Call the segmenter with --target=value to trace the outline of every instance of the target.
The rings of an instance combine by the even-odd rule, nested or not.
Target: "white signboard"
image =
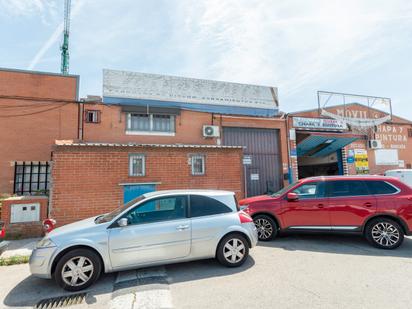
[[[278,108],[277,88],[272,87],[244,84],[216,81],[152,74],[105,69],[103,72],[103,96],[107,97],[137,99],[143,99],[169,101],[176,101],[188,103],[245,107],[251,108],[274,109]]]
[[[251,180],[259,180],[259,174],[254,173],[256,174],[251,174],[250,177]]]
[[[376,150],[375,151],[375,164],[378,165],[399,165],[398,150],[396,149],[378,149]]]
[[[251,165],[252,163],[252,157],[249,155],[245,155],[243,158],[243,164],[246,165]]]
[[[343,122],[335,119],[317,118],[295,117],[293,117],[293,126],[298,128],[313,129],[324,129],[341,130],[345,130],[347,129],[347,125]]]
[[[12,204],[11,207],[11,212],[10,223],[31,222],[36,222],[40,220],[40,204],[38,203],[32,203],[28,204]]]

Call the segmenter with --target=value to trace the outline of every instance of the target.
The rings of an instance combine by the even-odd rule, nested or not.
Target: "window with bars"
[[[191,174],[194,175],[205,175],[205,156],[203,155],[191,155],[190,160],[191,158]]]
[[[49,190],[50,184],[50,164],[47,162],[23,162],[21,163],[15,162],[14,190],[14,194],[21,195],[31,195],[39,193],[47,194]]]
[[[408,137],[411,138],[412,136],[412,128],[408,128]]]
[[[127,132],[136,132],[171,133],[175,133],[175,116],[171,115],[146,114],[145,114],[127,113]]]
[[[130,154],[129,157],[129,176],[145,176],[145,156],[142,154]]]

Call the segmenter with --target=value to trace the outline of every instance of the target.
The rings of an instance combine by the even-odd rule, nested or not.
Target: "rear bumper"
[[[243,224],[248,231],[248,235],[250,239],[251,244],[251,248],[255,247],[257,245],[258,239],[258,235],[256,227],[254,223],[252,222],[244,224]]]
[[[0,255],[8,248],[9,244],[9,242],[7,241],[1,241],[0,244]]]

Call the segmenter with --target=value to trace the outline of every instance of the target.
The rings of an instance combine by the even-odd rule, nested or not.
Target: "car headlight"
[[[48,238],[44,238],[38,242],[36,246],[36,248],[46,248],[55,247],[56,245]]]

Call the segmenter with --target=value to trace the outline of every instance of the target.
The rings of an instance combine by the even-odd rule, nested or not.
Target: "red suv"
[[[362,233],[371,244],[379,248],[390,249],[397,248],[402,242],[405,234],[411,236],[412,224],[412,188],[395,178],[382,176],[330,176],[328,177],[316,177],[302,179],[272,195],[266,195],[247,198],[240,201],[241,208],[252,216],[257,227],[259,239],[264,241],[273,239],[281,231],[321,231]]]

